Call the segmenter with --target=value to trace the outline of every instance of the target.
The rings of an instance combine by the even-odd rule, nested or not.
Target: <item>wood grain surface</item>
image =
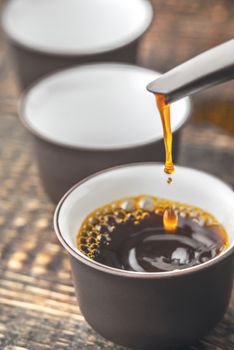
[[[67,349],[72,350],[84,349],[91,350],[122,350],[124,349],[107,341],[93,331],[83,318],[74,294],[67,255],[58,242],[52,227],[52,219],[54,208],[43,191],[38,176],[30,137],[18,120],[17,111],[17,102],[19,93],[13,67],[1,34],[0,41],[0,222],[0,350],[40,350],[44,349],[59,350]],[[234,4],[232,0],[154,0],[155,12],[155,21],[142,42],[140,54],[140,64],[164,71],[199,52],[232,37],[234,32]],[[207,171],[220,177],[234,187],[234,140],[232,132],[234,108],[233,83],[229,83],[194,98],[193,120],[184,128],[179,163]],[[234,350],[234,295],[233,293],[230,306],[222,322],[209,334],[205,338],[190,346],[185,350]],[[208,121],[215,119],[216,126]]]

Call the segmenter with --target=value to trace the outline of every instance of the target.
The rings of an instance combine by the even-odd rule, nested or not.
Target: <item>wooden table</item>
[[[58,242],[53,231],[52,220],[54,208],[44,193],[39,180],[32,152],[32,144],[29,136],[19,122],[17,115],[17,100],[19,92],[11,66],[1,36],[0,47],[0,147],[0,258],[0,350],[39,350],[43,349],[60,350],[67,349],[71,350],[84,349],[96,350],[103,349],[124,349],[105,340],[89,327],[81,314],[74,295],[67,255]],[[154,24],[142,43],[140,58],[141,64],[164,71],[193,55],[232,36],[234,32],[234,6],[232,0],[195,0],[191,1],[181,0],[154,0],[156,15]],[[201,169],[214,174],[234,186],[234,137],[224,130],[230,127],[234,111],[233,82],[225,86],[214,89],[196,98],[193,120],[184,128],[179,163]],[[185,350],[234,350],[234,293],[233,295],[230,306],[222,322],[206,337]],[[222,129],[203,120],[207,119],[216,119],[217,124],[222,124]],[[230,124],[221,122],[226,118],[230,120]],[[215,101],[220,108],[212,107]]]

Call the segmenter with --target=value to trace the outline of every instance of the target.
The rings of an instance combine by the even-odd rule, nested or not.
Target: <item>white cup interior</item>
[[[95,64],[69,69],[50,76],[40,82],[31,89],[24,100],[24,119],[33,131],[53,142],[69,146],[96,149],[108,149],[130,147],[136,146],[162,139],[163,135],[161,121],[155,102],[154,96],[146,90],[146,85],[151,81],[159,76],[157,72],[131,65],[105,63],[107,64]],[[184,98],[173,104],[171,114],[172,130],[174,131],[184,124],[190,112],[190,105],[189,98]]]
[[[89,213],[98,208],[115,200],[129,196],[142,195],[151,195],[178,201],[193,205],[202,209],[214,215],[227,231],[230,242],[230,247],[223,254],[224,254],[233,246],[234,238],[234,193],[228,186],[218,179],[206,173],[188,168],[177,166],[175,174],[173,177],[173,184],[169,186],[166,182],[165,176],[163,176],[163,164],[148,164],[124,166],[100,173],[77,186],[59,203],[55,219],[58,229],[63,239],[73,250],[82,255],[76,247],[76,236],[82,222]]]
[[[148,28],[153,16],[152,7],[149,0],[10,0],[4,14],[3,23],[5,30],[11,38],[24,45],[42,51],[61,54],[89,54],[103,52],[121,47],[136,39]]]

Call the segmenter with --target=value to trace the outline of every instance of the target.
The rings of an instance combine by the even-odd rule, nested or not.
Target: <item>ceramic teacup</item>
[[[145,87],[147,83],[159,75],[157,72],[131,65],[107,63],[87,65],[66,70],[50,76],[32,87],[23,98],[21,109],[21,119],[34,137],[36,153],[41,178],[45,189],[52,201],[57,202],[68,189],[78,181],[90,175],[95,172],[112,166],[140,161],[156,161],[163,160],[164,150],[161,121],[156,108],[154,96],[146,91]],[[190,111],[190,104],[188,99],[184,99],[172,105],[172,128],[174,135],[173,143],[174,159],[177,158],[180,134],[181,129],[189,117]]]
[[[234,240],[234,192],[224,183],[211,175],[193,169],[177,166],[173,186],[168,186],[163,175],[163,165],[155,163],[145,163],[118,167],[104,171],[90,177],[74,186],[61,200],[55,213],[54,222],[56,233],[61,243],[69,253],[75,287],[81,310],[88,323],[98,332],[108,339],[128,347],[158,349],[187,344],[202,336],[221,320],[227,308],[232,290],[233,274]],[[203,209],[213,214],[228,232],[230,246],[219,255],[204,263],[187,269],[156,273],[136,272],[121,270],[103,265],[88,258],[79,251],[76,246],[76,235],[82,222],[90,212],[114,200],[140,194],[153,195],[187,203]]]
[[[137,52],[140,39],[151,24],[153,17],[153,9],[150,1],[145,0],[32,0],[8,0],[3,11],[2,23],[15,61],[19,79],[23,88],[27,87],[33,82],[44,75],[56,70],[79,64],[104,61],[113,61],[135,63],[137,59]]]

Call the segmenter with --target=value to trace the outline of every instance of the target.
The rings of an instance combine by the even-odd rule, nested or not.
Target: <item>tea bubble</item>
[[[127,200],[123,202],[122,201],[121,208],[127,212],[131,212],[134,211],[135,207],[135,204],[133,199],[129,199]]]
[[[142,199],[141,199],[139,203],[140,208],[147,211],[153,211],[155,208],[154,202],[152,198],[147,197]]]

